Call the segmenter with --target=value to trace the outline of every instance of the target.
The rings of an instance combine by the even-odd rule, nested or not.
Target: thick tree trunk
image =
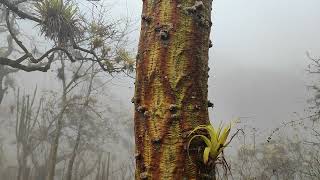
[[[136,179],[163,179],[167,180],[176,179],[202,179],[201,174],[202,169],[190,161],[187,154],[188,133],[196,126],[209,123],[208,116],[207,97],[208,61],[209,37],[211,25],[211,16],[212,0],[206,0],[201,1],[189,0],[143,0],[142,26],[138,53],[137,58],[137,67],[135,97],[132,99],[135,104],[135,132],[136,154]]]

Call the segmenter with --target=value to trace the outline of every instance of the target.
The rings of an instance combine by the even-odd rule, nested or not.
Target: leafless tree
[[[22,53],[19,58],[14,59],[7,56],[0,56],[0,65],[4,65],[19,69],[26,71],[41,71],[45,72],[51,68],[51,64],[55,61],[54,58],[58,54],[62,55],[72,62],[83,60],[97,62],[102,69],[110,73],[117,72],[125,72],[134,65],[134,61],[122,58],[122,65],[117,58],[112,58],[114,54],[110,54],[112,51],[117,53],[124,54],[120,51],[115,51],[110,47],[115,46],[119,47],[126,34],[126,29],[122,31],[115,28],[116,23],[105,24],[101,19],[103,8],[99,10],[100,14],[93,19],[85,19],[77,10],[76,6],[69,1],[64,2],[63,0],[53,1],[44,0],[39,2],[30,0],[16,1],[4,0],[0,0],[0,4],[4,7],[5,11],[4,15],[7,28],[10,36],[17,45]],[[9,21],[15,16],[27,20],[40,26],[39,30],[46,38],[51,40],[51,47],[39,56],[28,48],[11,25],[16,22]],[[20,5],[26,3],[30,6],[28,13],[21,9]]]
[[[10,74],[18,71],[18,69],[14,69],[1,65],[0,66],[0,105],[2,101],[4,97],[4,96],[7,92],[8,88],[11,87],[13,88],[13,79],[9,76]],[[4,57],[6,58],[10,56],[14,51],[13,38],[9,35],[7,35],[6,38],[6,44],[3,45],[3,47],[0,47],[0,57]],[[0,18],[0,35],[1,35],[5,34],[8,30],[6,23],[5,24],[4,19]],[[4,16],[4,8],[2,7],[0,7],[0,15],[3,16]],[[15,16],[12,16],[10,20],[9,20],[11,23],[15,21]],[[18,29],[12,25],[11,29]],[[19,33],[18,30],[15,32]]]
[[[36,91],[35,89],[33,96],[25,95],[20,99],[20,95],[18,90],[17,98],[16,113],[16,131],[17,151],[18,169],[17,180],[24,180],[29,178],[30,168],[28,167],[27,160],[34,148],[38,145],[33,136],[33,132],[35,128],[35,126],[38,121],[39,114],[41,105],[41,100],[38,104],[38,107],[34,107],[35,105]]]

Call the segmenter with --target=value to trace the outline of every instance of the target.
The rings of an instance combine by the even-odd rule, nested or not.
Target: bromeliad
[[[57,0],[44,0],[36,3],[35,6],[39,17],[43,22],[39,24],[41,28],[41,33],[52,40],[56,41],[62,44],[75,39],[80,35],[80,25],[78,15],[78,9],[76,5],[71,3],[71,1]]]
[[[210,124],[208,125],[200,125],[198,126],[190,132],[189,136],[190,136],[200,130],[204,130],[208,132],[210,138],[206,137],[205,135],[197,134],[193,135],[190,139],[188,143],[188,153],[189,151],[189,147],[191,142],[196,138],[200,138],[205,142],[206,146],[204,150],[202,155],[204,164],[207,164],[209,160],[209,156],[213,162],[215,162],[220,154],[223,150],[223,149],[229,145],[230,141],[228,142],[227,143],[227,139],[230,133],[232,125],[232,123],[229,123],[228,125],[223,128],[221,125],[217,128],[216,128]]]

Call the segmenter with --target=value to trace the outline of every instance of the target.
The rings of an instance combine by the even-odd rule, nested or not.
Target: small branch
[[[17,61],[6,58],[2,57],[0,57],[0,63],[1,65],[5,65],[10,66],[10,67],[19,69],[23,70],[27,72],[36,71],[47,72],[50,67],[51,64],[53,60],[53,55],[49,57],[49,62],[44,66],[43,67],[39,66],[28,66],[21,64],[17,62],[19,59],[17,60]],[[26,55],[24,57],[23,55],[20,59],[25,59],[27,58]]]
[[[9,9],[15,13],[20,17],[24,19],[28,19],[39,23],[43,23],[44,22],[40,19],[30,15],[20,10],[19,9],[16,5],[12,3],[8,0],[0,0],[0,4],[3,4],[4,5]]]
[[[30,54],[26,47],[23,44],[16,36],[12,29],[9,19],[9,11],[7,8],[6,13],[6,22],[8,30],[11,36],[14,40],[19,46],[26,54]]]
[[[105,68],[101,61],[101,60],[96,54],[93,50],[89,50],[79,47],[74,40],[73,40],[72,44],[73,48],[89,54],[92,54],[96,59],[96,60],[100,66],[104,71],[108,71],[109,70]]]
[[[22,52],[23,56],[15,60],[9,58],[9,56],[12,52],[13,49],[9,48],[7,52],[10,54],[6,53],[4,57],[0,57],[0,65],[6,65],[26,71],[39,71],[46,72],[50,66],[53,60],[49,60],[49,63],[37,64],[43,60],[51,55],[54,57],[53,53],[57,51],[63,52],[68,58],[72,62],[80,60],[86,60],[90,61],[97,62],[103,71],[106,71],[110,74],[123,72],[128,75],[125,69],[121,67],[114,67],[110,61],[110,66],[103,61],[108,61],[103,57],[99,57],[96,51],[92,48],[87,49],[79,46],[75,40],[71,39],[71,45],[74,50],[78,50],[82,53],[86,53],[90,57],[85,58],[73,56],[68,49],[59,46],[51,48],[51,49],[44,53],[41,57],[37,58],[33,57],[35,56],[32,52],[28,50],[28,46],[26,46],[18,36],[18,34],[14,28],[13,25],[16,16],[11,14],[17,14],[17,16],[31,20],[39,23],[43,23],[43,21],[34,16],[28,14],[20,10],[17,5],[20,3],[26,2],[28,0],[19,0],[15,1],[9,0],[0,0],[0,5],[4,5],[6,9],[5,15],[6,25],[3,26],[8,29],[10,35],[7,40],[8,42],[8,46],[11,47],[13,46],[13,41],[23,50]],[[24,60],[28,60],[32,63],[36,66],[30,65],[23,65]],[[29,0],[32,1],[40,1],[38,0]],[[12,15],[12,19],[10,19],[10,15]],[[42,65],[45,64],[45,66]]]
[[[230,139],[226,144],[226,146],[230,144],[234,138],[240,131],[244,134],[244,133],[243,129],[237,129],[236,133],[233,134]]]
[[[45,53],[39,58],[37,59],[33,58],[33,55],[31,59],[30,59],[32,63],[38,63],[48,56],[49,54],[57,51],[61,51],[66,54],[71,62],[75,62],[76,61],[70,53],[65,49],[60,47],[57,47],[53,48],[49,50]]]
[[[8,46],[6,51],[3,53],[3,57],[7,57],[12,54],[13,50],[14,50],[13,45],[13,39],[9,34],[7,37],[7,42]]]

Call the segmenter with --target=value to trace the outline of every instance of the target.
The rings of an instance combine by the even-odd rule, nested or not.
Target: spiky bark
[[[136,179],[164,179],[168,180],[173,179],[202,179],[200,166],[191,163],[188,157],[187,152],[188,133],[196,126],[209,123],[208,117],[207,96],[209,35],[210,33],[212,0],[206,0],[198,1],[192,0],[143,0],[142,24],[140,38],[139,48],[137,58],[137,67],[135,95],[133,101],[135,104],[135,131],[136,153]]]

